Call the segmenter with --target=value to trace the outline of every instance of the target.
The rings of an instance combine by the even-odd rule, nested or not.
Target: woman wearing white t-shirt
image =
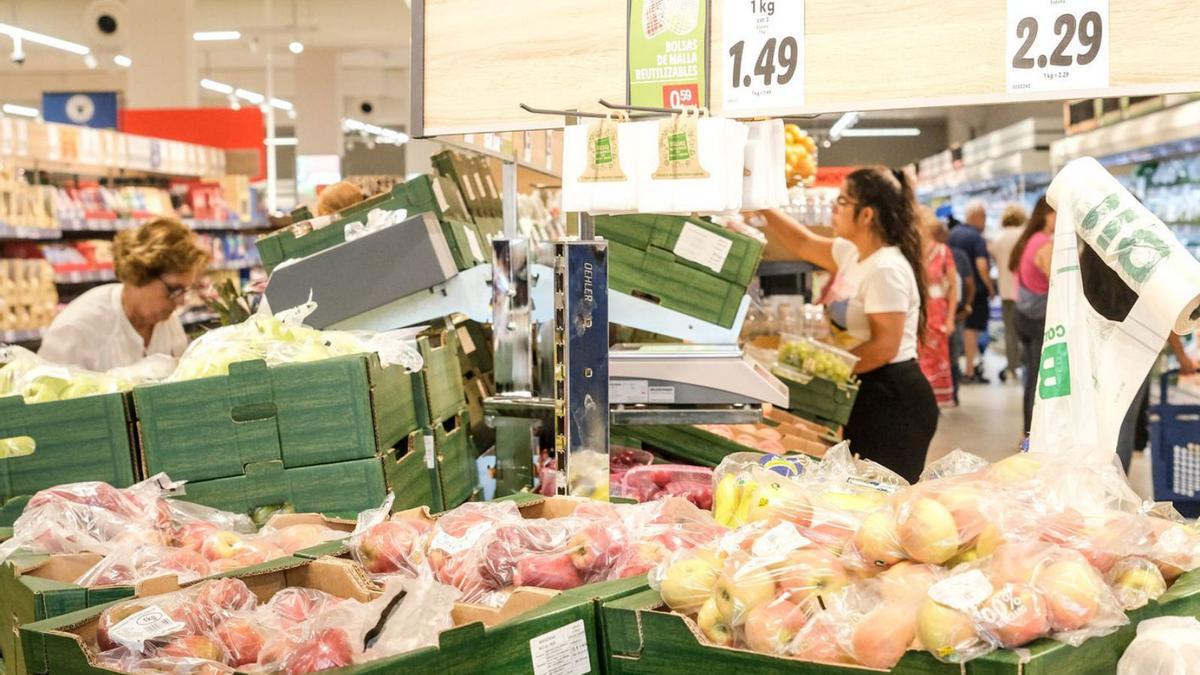
[[[903,173],[882,167],[869,167],[854,171],[846,178],[833,210],[834,239],[819,236],[779,212],[766,212],[771,234],[801,258],[828,270],[835,275],[826,294],[829,314],[841,342],[860,358],[856,368],[862,385],[844,432],[854,452],[862,457],[881,463],[913,483],[917,480],[937,424],[938,410],[933,391],[916,360],[919,337],[924,333],[926,292],[916,206],[910,181]]]
[[[98,371],[134,365],[146,357],[159,354],[179,358],[189,342],[176,312],[207,265],[209,254],[197,244],[193,231],[177,221],[160,219],[137,228],[118,233],[113,244],[114,271],[119,283],[102,285],[87,291],[72,302],[56,317],[44,334],[38,355],[52,362]]]

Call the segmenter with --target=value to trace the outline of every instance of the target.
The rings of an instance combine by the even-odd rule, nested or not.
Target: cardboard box
[[[95,553],[45,555],[17,555],[0,565],[0,605],[5,608],[0,614],[0,653],[4,658],[5,673],[23,675],[27,672],[19,636],[19,628],[23,625],[132,596],[144,594],[146,588],[158,588],[164,580],[146,581],[136,585],[118,585],[90,588],[77,585],[73,582],[104,558]],[[301,524],[315,524],[350,533],[357,524],[353,520],[329,518],[311,512],[275,515],[268,524],[278,528]],[[314,559],[321,556],[319,550],[330,545],[325,544],[296,551],[295,557]]]
[[[744,287],[753,281],[763,253],[764,244],[749,237],[716,225],[702,218],[646,214],[604,216],[595,218],[595,234],[611,241],[644,251],[654,249],[670,256],[676,262]]]
[[[732,326],[746,292],[746,286],[733,283],[676,260],[674,254],[653,247],[643,250],[615,242],[608,242],[609,289],[634,296],[713,324],[728,328]]]
[[[442,424],[434,424],[430,431],[433,439],[443,509],[450,509],[467,501],[477,500],[481,491],[477,463],[478,455],[470,434],[469,417],[467,410],[463,409]]]
[[[758,448],[744,445],[690,425],[633,425],[623,429],[623,433],[654,449],[690,464],[702,466],[715,467],[730,454],[744,452],[762,452]],[[819,458],[823,456],[827,446],[808,439],[785,435],[780,441],[789,453],[801,453]]]
[[[999,650],[962,665],[940,663],[926,652],[910,651],[890,672],[861,667],[804,662],[789,658],[715,646],[705,643],[695,622],[664,607],[660,595],[651,589],[605,602],[601,609],[604,640],[609,652],[607,672],[615,674],[685,672],[705,669],[709,672],[808,673],[815,675],[848,675],[887,672],[897,675],[1057,675],[1064,673],[1091,675],[1109,674],[1115,671],[1116,663],[1136,634],[1137,624],[1146,619],[1167,615],[1200,616],[1200,570],[1183,575],[1158,601],[1129,613],[1130,623],[1109,636],[1091,639],[1076,648],[1050,639],[1040,639],[1024,647],[1020,653],[1009,650]]]
[[[268,368],[262,360],[231,364],[229,375],[136,387],[133,396],[141,445],[141,464],[146,476],[164,471],[175,480],[202,481],[243,476],[256,464],[290,470],[378,457],[426,423],[422,376],[408,373],[402,366],[381,367],[376,354],[361,354]]]
[[[109,603],[22,626],[21,637],[26,665],[30,675],[55,674],[108,673],[113,671],[97,667],[92,663],[90,646],[95,644],[96,627],[101,613]],[[379,589],[368,579],[364,571],[350,561],[332,559],[308,560],[294,557],[281,559],[222,575],[241,579],[263,602],[283,588],[299,586],[316,589],[341,597],[367,602],[378,596]],[[152,584],[144,584],[138,596],[150,596],[179,590],[180,586],[171,579],[161,579]]]
[[[811,376],[806,379],[800,378],[796,370],[778,367],[772,368],[772,373],[786,385],[789,391],[789,399],[788,410],[799,415],[829,421],[839,425],[845,425],[848,420],[859,390],[859,382],[839,383],[817,376]]]
[[[136,481],[136,462],[132,426],[132,406],[126,394],[115,393],[60,401],[26,404],[20,396],[0,397],[0,438],[31,437],[36,445],[34,452],[25,456],[0,459],[0,525],[11,525],[20,514],[25,504],[37,491],[65,483],[102,480],[118,487],[127,487]]]
[[[428,419],[431,423],[436,424],[446,420],[458,413],[464,406],[466,401],[459,361],[459,347],[455,331],[443,328],[429,331],[418,339],[418,347],[424,361],[424,398],[427,403]]]
[[[265,268],[269,272],[284,261],[309,256],[345,242],[345,225],[356,221],[365,223],[370,212],[375,209],[407,211],[409,216],[427,212],[433,213],[441,224],[459,271],[490,260],[490,248],[472,221],[455,183],[445,178],[422,175],[403,183],[394,185],[391,190],[344,209],[326,219],[307,219],[257,240],[256,245]],[[470,243],[472,236],[478,241],[473,247]],[[481,255],[471,255],[477,248]]]

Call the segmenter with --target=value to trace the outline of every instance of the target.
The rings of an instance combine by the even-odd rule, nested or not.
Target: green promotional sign
[[[709,0],[630,0],[628,19],[628,99],[630,105],[673,108],[688,106],[708,106],[708,88]]]

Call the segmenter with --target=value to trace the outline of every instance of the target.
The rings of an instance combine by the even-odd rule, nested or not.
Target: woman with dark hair
[[[1007,262],[1008,268],[1015,274],[1017,282],[1016,331],[1021,344],[1022,354],[1024,394],[1023,404],[1024,432],[1029,434],[1036,385],[1041,356],[1049,286],[1049,277],[1053,247],[1053,237],[1056,221],[1056,213],[1043,196],[1037,203]]]
[[[860,358],[856,368],[862,386],[844,432],[855,454],[883,464],[913,483],[922,471],[928,447],[937,427],[938,407],[931,387],[917,363],[918,344],[925,331],[926,284],[924,274],[924,257],[911,179],[901,172],[881,167],[868,167],[854,171],[845,180],[833,212],[834,238],[821,237],[779,212],[765,212],[771,234],[801,258],[831,271],[835,275],[827,295],[830,315],[842,343]]]

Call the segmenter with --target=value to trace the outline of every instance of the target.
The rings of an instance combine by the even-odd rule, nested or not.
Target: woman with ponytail
[[[911,179],[901,172],[881,167],[867,167],[855,171],[846,178],[833,210],[834,238],[820,237],[780,212],[764,212],[773,239],[777,239],[800,258],[829,270],[834,276],[826,295],[828,311],[840,342],[860,358],[856,367],[861,383],[859,394],[844,432],[855,454],[885,465],[913,483],[922,471],[928,447],[937,427],[938,409],[934,394],[917,361],[918,345],[925,330],[926,290],[923,249]]]

